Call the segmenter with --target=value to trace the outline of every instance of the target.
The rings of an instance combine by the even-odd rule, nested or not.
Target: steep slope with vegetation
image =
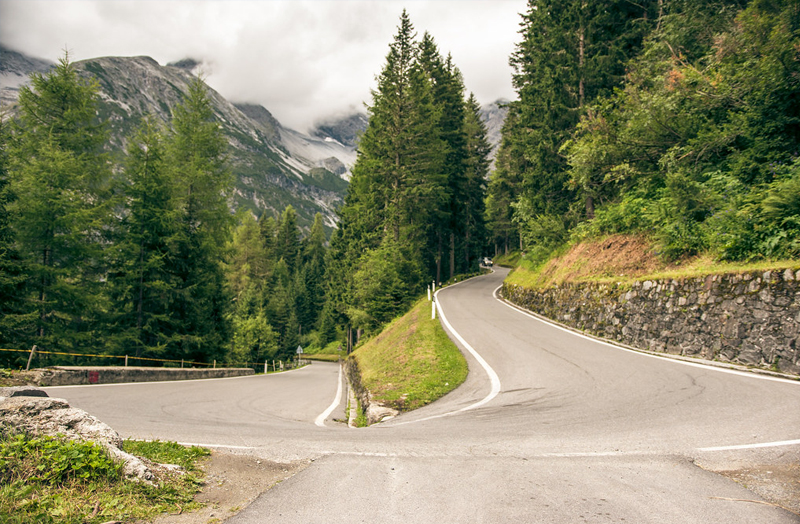
[[[328,229],[336,223],[336,207],[341,205],[347,182],[341,177],[355,161],[353,146],[345,146],[335,141],[313,138],[286,129],[262,106],[250,104],[233,104],[211,88],[208,94],[215,119],[221,127],[228,144],[228,162],[234,177],[234,191],[231,196],[232,204],[238,209],[247,209],[258,215],[266,212],[277,217],[288,204],[296,209],[301,227],[309,228],[316,212],[322,213]],[[165,66],[146,56],[133,57],[105,57],[79,61],[73,65],[80,75],[97,80],[98,96],[96,111],[108,130],[107,150],[115,157],[122,157],[133,132],[146,116],[166,125],[196,77],[194,73],[202,67],[196,61],[186,60]],[[14,57],[22,56],[0,46],[0,56],[11,59],[0,79],[5,106],[13,113],[18,91],[12,88],[27,84],[27,79],[21,72],[47,72],[50,68],[36,62],[24,63]]]
[[[800,254],[800,96],[800,5],[793,1],[653,1],[635,4],[628,2],[554,2],[532,0],[523,19],[523,39],[511,59],[519,100],[511,103],[495,174],[490,185],[487,209],[496,250],[504,251],[521,245],[530,260],[540,262],[565,243],[620,233],[646,234],[655,241],[660,258],[671,261],[702,253],[716,260],[745,260],[796,257]]]
[[[236,187],[228,159],[228,140],[219,123],[211,93],[199,79],[194,79],[177,101],[166,126],[154,116],[145,119],[125,138],[126,150],[122,158],[109,154],[111,136],[103,114],[98,80],[83,79],[78,68],[65,58],[50,72],[33,76],[32,86],[20,90],[18,118],[0,127],[0,300],[0,359],[11,368],[25,363],[23,355],[6,350],[37,348],[44,357],[38,364],[110,362],[80,355],[130,355],[138,365],[158,359],[209,365],[214,361],[251,366],[268,358],[285,359],[315,331],[324,297],[323,285],[325,244],[322,214],[317,214],[306,238],[302,240],[297,212],[289,205],[277,220],[265,213],[258,224],[250,213],[232,214],[229,206]]]
[[[274,202],[234,207],[257,180],[274,178],[280,188],[304,181],[331,193],[343,189],[345,181],[324,168],[304,170],[274,139],[288,136],[263,108],[231,105],[186,71],[193,63],[161,67],[149,58],[100,59],[73,64],[65,57],[52,71],[33,75],[30,86],[21,88],[17,113],[0,128],[0,363],[10,367],[25,365],[26,352],[36,345],[39,364],[108,364],[102,357],[130,355],[136,363],[207,365],[217,362],[261,368],[266,360],[291,358],[299,344],[316,352],[338,342],[351,348],[360,333],[376,334],[384,324],[404,313],[430,282],[475,267],[484,244],[483,201],[489,149],[475,97],[466,97],[460,74],[450,59],[441,57],[430,34],[417,43],[406,14],[380,80],[340,220],[328,251],[325,230],[332,222],[320,212],[303,228],[303,202],[274,214]],[[303,148],[302,137],[292,133],[292,148]],[[257,163],[256,156],[273,160],[274,164]],[[325,208],[325,201],[311,193],[311,199]]]
[[[408,313],[390,323],[380,334],[369,340],[348,357],[355,362],[361,373],[361,385],[369,391],[373,402],[402,411],[408,411],[428,404],[456,388],[466,379],[468,369],[466,360],[454,343],[449,339],[437,319],[431,319],[430,302],[425,298],[415,304]]]
[[[369,125],[359,144],[359,155],[340,217],[339,228],[332,238],[329,261],[329,309],[339,324],[348,326],[348,331],[377,332],[380,326],[406,310],[431,280],[440,281],[475,268],[484,246],[483,200],[490,148],[474,97],[466,98],[460,72],[449,57],[442,57],[432,37],[426,33],[419,42],[407,14],[403,12],[398,30],[388,54],[369,108]]]

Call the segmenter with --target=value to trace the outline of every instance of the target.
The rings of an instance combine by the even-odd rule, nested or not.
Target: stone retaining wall
[[[800,375],[800,269],[782,271],[720,275],[678,280],[654,280],[625,284],[566,284],[542,290],[532,290],[504,283],[502,293],[507,300],[541,315],[577,329],[638,348],[753,366]]]
[[[396,416],[399,412],[392,408],[382,405],[378,402],[374,401],[370,392],[362,383],[361,372],[357,359],[353,355],[349,355],[343,362],[345,374],[350,387],[358,400],[361,410],[366,416],[369,424],[373,424],[390,417]]]
[[[98,384],[164,381],[184,380],[210,378],[222,378],[240,376],[253,375],[255,371],[251,368],[216,368],[208,369],[186,368],[123,367],[86,367],[57,366],[36,370],[38,377],[36,381],[40,386],[52,386]]]

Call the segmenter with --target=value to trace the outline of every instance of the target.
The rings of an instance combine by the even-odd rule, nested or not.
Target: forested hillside
[[[149,118],[126,135],[126,155],[112,157],[99,82],[80,75],[67,59],[20,91],[18,116],[0,127],[0,348],[140,357],[241,364],[291,356],[298,344],[316,349],[354,343],[406,310],[431,281],[441,282],[476,270],[481,255],[521,248],[528,263],[537,264],[567,244],[617,234],[648,241],[665,264],[698,253],[715,260],[798,258],[800,245],[800,4],[795,0],[649,0],[641,3],[531,0],[521,18],[520,41],[510,59],[518,99],[509,103],[494,173],[489,174],[491,150],[476,98],[468,94],[453,58],[440,52],[432,34],[418,36],[404,11],[368,106],[369,125],[358,142],[358,155],[335,232],[327,243],[320,214],[304,236],[298,225],[298,211],[288,205],[281,215],[230,212],[235,195],[226,139],[202,81],[196,80],[165,123]],[[6,365],[21,365],[25,354],[0,352]],[[53,354],[48,363],[89,361]]]
[[[120,138],[119,119],[110,118],[101,85],[109,77],[86,75],[65,57],[50,71],[33,74],[31,84],[20,89],[18,111],[0,127],[0,362],[9,367],[21,366],[34,345],[44,358],[37,363],[113,364],[99,356],[134,356],[134,364],[173,362],[261,365],[267,360],[291,358],[298,345],[315,348],[345,343],[354,330],[373,331],[405,309],[433,278],[437,281],[475,268],[484,245],[483,204],[490,149],[475,97],[466,97],[461,77],[452,60],[441,56],[430,34],[417,41],[405,12],[370,106],[370,124],[362,138],[346,200],[328,251],[323,218],[319,213],[303,239],[296,210],[289,205],[277,219],[267,211],[257,218],[250,207],[232,214],[237,193],[231,168],[230,144],[211,93],[200,79],[195,79],[171,111],[144,119]],[[117,143],[125,143],[125,155],[109,154]]]
[[[418,41],[408,14],[404,12],[369,107],[369,125],[360,142],[358,158],[330,250],[328,310],[339,324],[370,332],[404,311],[425,288],[426,283],[451,278],[456,274],[476,270],[485,244],[484,211],[484,193],[490,149],[474,96],[466,98],[461,74],[449,56],[442,57],[432,36],[426,32]]]
[[[720,260],[797,257],[800,252],[800,4],[795,0],[728,1],[724,0],[656,0],[637,3],[611,0],[603,2],[531,0],[522,21],[522,38],[510,60],[519,99],[511,102],[487,202],[488,221],[496,252],[522,248],[528,260],[537,263],[566,242],[616,233],[642,234],[656,243],[659,255],[670,261],[702,252]]]

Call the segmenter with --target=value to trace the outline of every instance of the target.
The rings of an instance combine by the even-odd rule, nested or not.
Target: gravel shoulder
[[[194,498],[206,506],[194,512],[182,513],[177,507],[175,513],[162,515],[153,520],[151,524],[212,524],[221,523],[230,518],[246,507],[260,495],[274,486],[301,471],[309,464],[305,461],[286,463],[276,463],[248,455],[241,455],[215,450],[201,467],[205,472],[205,480],[201,492]]]

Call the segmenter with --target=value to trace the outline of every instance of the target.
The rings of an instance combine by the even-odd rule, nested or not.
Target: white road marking
[[[342,367],[341,363],[339,367],[338,378],[338,383],[337,392],[334,400],[330,406],[321,414],[315,419],[315,424],[320,427],[325,427],[325,420],[333,411],[339,404],[341,400],[342,394]]]
[[[789,440],[763,443],[739,445],[723,446],[699,448],[699,451],[711,452],[718,451],[741,450],[788,446],[800,445],[800,439],[796,440]]]
[[[449,416],[483,406],[497,396],[501,390],[501,385],[499,377],[493,369],[483,358],[452,326],[447,319],[438,299],[438,295],[441,290],[447,288],[441,288],[434,293],[434,299],[441,321],[452,335],[463,345],[482,367],[490,379],[491,389],[488,395],[481,400],[457,410],[416,420],[400,422],[393,425],[402,425],[426,421]]]
[[[658,355],[643,351],[639,351],[627,348],[599,338],[588,336],[577,331],[563,327],[544,318],[534,315],[520,307],[513,304],[499,297],[497,293],[502,286],[498,286],[493,293],[494,298],[503,305],[528,317],[578,337],[600,344],[631,353],[635,354],[693,367],[746,377],[791,384],[800,385],[800,381],[784,378],[761,375],[756,373],[724,368],[707,364],[696,362],[689,362],[674,358],[668,355]]]

